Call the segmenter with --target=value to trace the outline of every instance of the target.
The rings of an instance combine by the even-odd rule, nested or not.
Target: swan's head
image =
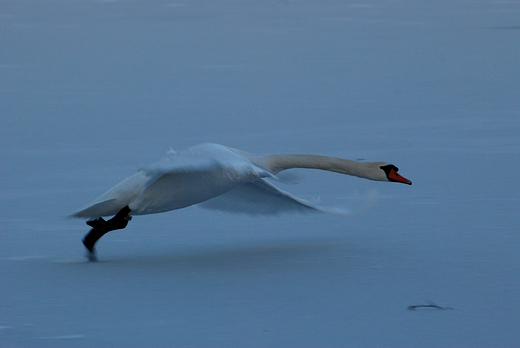
[[[380,166],[380,169],[385,173],[387,180],[393,182],[397,182],[406,184],[410,185],[413,183],[399,174],[397,173],[398,169],[395,165],[389,164],[384,165]]]

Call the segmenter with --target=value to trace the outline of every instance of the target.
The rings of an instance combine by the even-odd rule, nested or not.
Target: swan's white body
[[[282,154],[256,155],[216,144],[201,144],[179,152],[170,152],[167,157],[156,163],[143,168],[99,197],[86,207],[72,215],[76,217],[95,218],[114,215],[127,205],[133,215],[153,214],[182,208],[202,203],[208,208],[257,214],[268,214],[291,210],[308,211],[329,211],[280,190],[268,182],[264,178],[273,177],[282,170],[293,168],[314,168],[381,181],[391,181],[381,168],[390,164],[382,162],[359,162],[330,157],[311,155],[286,155]],[[407,181],[393,180],[407,183],[411,183]]]

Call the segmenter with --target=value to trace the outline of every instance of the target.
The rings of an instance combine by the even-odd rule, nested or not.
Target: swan
[[[93,228],[83,239],[83,243],[87,249],[91,260],[96,260],[94,245],[105,233],[126,227],[132,216],[159,213],[182,208],[197,204],[210,209],[257,214],[272,214],[288,211],[317,211],[329,213],[334,211],[307,202],[279,189],[264,178],[275,178],[279,172],[293,168],[308,168],[324,170],[377,181],[397,182],[411,185],[411,181],[398,174],[398,167],[385,162],[361,162],[326,156],[306,154],[278,154],[258,155],[217,144],[207,143],[194,146],[182,151],[170,150],[165,158],[153,164],[144,167],[103,194],[84,208],[74,213],[72,217],[87,218],[87,224]],[[112,219],[105,221],[103,217],[115,215]]]

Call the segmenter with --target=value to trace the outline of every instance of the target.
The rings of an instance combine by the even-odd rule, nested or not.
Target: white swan
[[[390,181],[411,184],[411,182],[398,174],[395,166],[385,162],[360,162],[325,156],[301,154],[281,154],[257,155],[216,144],[200,144],[179,152],[170,151],[167,157],[156,163],[143,168],[99,197],[86,207],[71,216],[91,219],[86,223],[93,227],[83,242],[94,258],[94,244],[104,234],[112,230],[124,228],[133,215],[153,214],[200,204],[209,208],[255,214],[270,214],[289,210],[330,212],[280,190],[268,182],[264,178],[273,177],[281,171],[292,168],[314,168],[379,181]],[[115,215],[113,219],[106,221],[100,217]]]

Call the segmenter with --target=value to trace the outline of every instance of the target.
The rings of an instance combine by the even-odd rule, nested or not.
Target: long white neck
[[[274,174],[287,169],[296,168],[309,168],[335,172],[367,179],[381,181],[388,181],[384,171],[379,168],[389,163],[382,162],[360,162],[333,157],[307,154],[271,154],[252,158],[251,161],[256,164],[264,167]]]

